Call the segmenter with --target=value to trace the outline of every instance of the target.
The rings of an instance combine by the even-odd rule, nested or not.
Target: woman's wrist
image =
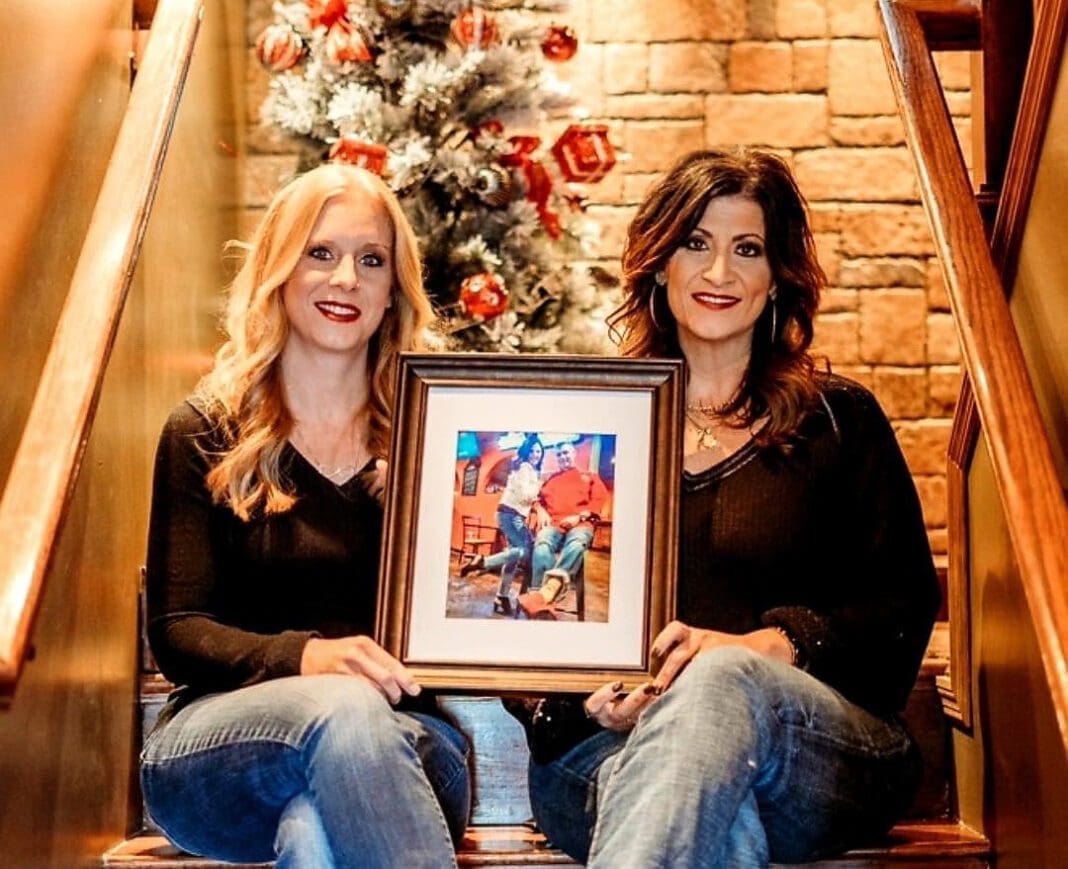
[[[795,667],[799,665],[800,657],[800,651],[798,646],[787,630],[780,626],[774,625],[765,629],[771,642],[768,654],[773,657]]]

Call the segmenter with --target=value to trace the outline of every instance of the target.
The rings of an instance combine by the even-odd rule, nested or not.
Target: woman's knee
[[[743,704],[752,709],[756,706],[764,707],[776,691],[776,663],[743,646],[725,645],[710,649],[695,657],[678,677],[669,692],[679,699],[692,698],[703,708],[708,708],[707,704],[729,702],[737,706]]]
[[[307,699],[305,707],[308,725],[302,744],[320,754],[325,752],[350,762],[356,758],[381,759],[392,750],[414,751],[399,717],[379,690],[362,678],[340,675],[305,676],[302,693]]]

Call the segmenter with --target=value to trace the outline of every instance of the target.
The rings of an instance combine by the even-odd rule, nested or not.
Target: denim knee
[[[306,692],[309,700],[307,710],[309,728],[301,744],[304,750],[348,766],[355,764],[387,765],[389,756],[399,750],[414,757],[414,735],[406,732],[406,719],[396,714],[388,702],[377,689],[362,679],[344,675],[307,676]]]
[[[597,814],[597,786],[598,772],[603,764],[621,751],[627,739],[627,734],[608,730],[603,730],[588,738],[552,762],[540,766],[532,761],[529,768],[529,791],[532,810],[538,825],[553,844],[580,862],[587,860]]]
[[[776,680],[770,669],[781,665],[745,647],[725,644],[706,651],[692,659],[670,688],[668,694],[674,694],[677,698],[690,697],[698,706],[711,700],[722,701],[730,695],[742,699],[751,710],[753,702],[759,704],[768,699]]]

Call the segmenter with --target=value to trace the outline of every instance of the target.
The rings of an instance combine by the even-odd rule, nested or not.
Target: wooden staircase
[[[936,867],[940,869],[977,869],[989,866],[989,845],[985,838],[952,821],[906,822],[895,827],[887,841],[851,851],[837,858],[802,865],[830,869],[872,869],[885,866]],[[549,847],[542,836],[527,825],[470,827],[458,855],[458,865],[489,868],[517,866],[536,869],[543,867],[579,865],[563,854]],[[265,869],[273,863],[231,864],[181,854],[159,834],[145,834],[123,843],[105,856],[103,866],[133,869]]]
[[[460,866],[495,867],[539,867],[579,865],[551,846],[533,824],[526,786],[528,754],[522,729],[494,697],[450,696],[442,698],[442,706],[468,736],[472,745],[473,802],[471,822],[457,856]],[[904,715],[925,757],[925,775],[907,819],[895,827],[886,839],[835,858],[805,865],[833,869],[906,865],[958,869],[990,866],[989,841],[952,818],[948,735],[934,679],[945,670],[948,635],[943,624],[935,632],[921,673]],[[100,865],[128,869],[222,869],[236,865],[182,854],[154,829],[143,814],[143,832],[106,852]],[[154,724],[171,686],[159,673],[149,672],[143,677],[141,726],[146,734]],[[260,869],[272,864],[239,864]]]

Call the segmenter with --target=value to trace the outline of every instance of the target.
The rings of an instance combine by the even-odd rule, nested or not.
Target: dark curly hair
[[[774,154],[752,149],[695,151],[681,158],[648,193],[629,227],[622,262],[625,298],[608,319],[611,334],[625,356],[682,358],[675,319],[668,306],[666,290],[656,284],[654,277],[697,227],[710,200],[716,197],[738,195],[750,198],[761,207],[765,222],[765,246],[776,292],[774,317],[769,303],[755,324],[750,360],[738,394],[723,413],[744,428],[767,415],[769,420],[756,437],[763,445],[785,445],[793,438],[802,418],[818,398],[815,365],[808,351],[813,337],[813,321],[826,278],[818,262],[804,199],[786,163]]]
[[[541,448],[543,457],[544,457],[544,447],[537,432],[527,433],[521,445],[517,448],[516,457],[513,463],[517,469],[523,462],[530,462],[537,472],[541,469],[542,460],[541,458],[535,466],[531,460],[531,456],[535,445]]]

